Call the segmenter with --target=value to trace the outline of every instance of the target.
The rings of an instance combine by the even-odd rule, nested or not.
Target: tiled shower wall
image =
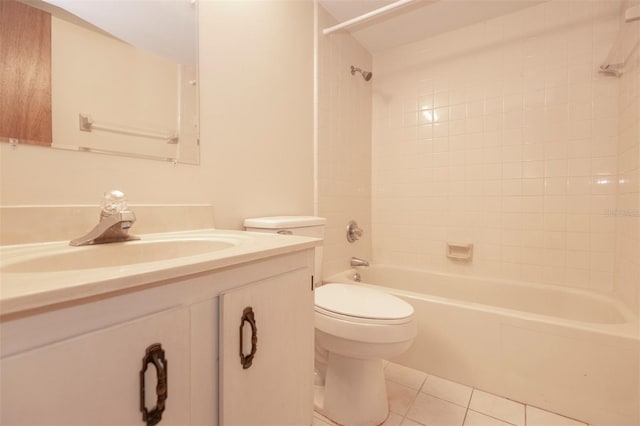
[[[352,255],[369,259],[371,254],[371,98],[372,83],[363,80],[359,74],[351,76],[350,65],[370,70],[372,59],[370,54],[347,33],[338,32],[328,36],[318,35],[318,154],[317,158],[318,176],[318,200],[317,211],[319,215],[327,218],[324,245],[323,278],[350,268],[349,261]],[[365,232],[362,239],[352,244],[346,241],[346,226],[350,219],[355,219]],[[319,30],[338,23],[319,5],[318,16]]]
[[[374,55],[372,208],[374,232],[373,255],[375,262],[436,270],[587,288],[605,292],[634,292],[633,285],[614,286],[616,271],[616,220],[637,230],[637,219],[622,219],[614,213],[628,197],[618,193],[618,166],[636,180],[631,190],[637,194],[638,143],[637,132],[637,94],[623,102],[618,99],[619,82],[638,92],[637,71],[621,79],[597,73],[619,31],[621,3],[613,1],[553,1],[495,19],[489,20],[382,53]],[[473,262],[452,261],[445,256],[447,243],[474,243]],[[637,250],[637,232],[617,251]],[[618,148],[631,151],[636,159],[626,163]],[[628,257],[626,263],[638,265]]]
[[[618,157],[618,190],[617,207],[615,212],[618,223],[617,230],[615,291],[638,312],[640,304],[640,160],[640,22],[622,24],[630,27],[627,30],[629,41],[625,43],[625,47],[635,48],[631,53],[619,82],[619,134]],[[640,0],[633,0],[625,3],[623,10],[634,5],[640,5]],[[627,52],[624,48],[623,55],[627,56]]]

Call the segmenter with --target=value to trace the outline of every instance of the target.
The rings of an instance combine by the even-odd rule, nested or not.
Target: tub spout
[[[352,257],[351,260],[350,265],[353,267],[367,267],[369,266],[369,262],[366,260],[360,258],[354,257]]]

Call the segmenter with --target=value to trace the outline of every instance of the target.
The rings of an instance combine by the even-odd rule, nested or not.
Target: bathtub
[[[358,268],[362,279],[360,283],[353,281],[354,269],[327,278],[324,282],[341,282],[378,288],[402,298],[413,305],[418,325],[418,334],[412,347],[394,362],[473,387],[587,422],[595,426],[640,425],[640,342],[638,318],[618,301],[592,292],[556,286],[476,278],[380,265],[374,265],[369,268]]]

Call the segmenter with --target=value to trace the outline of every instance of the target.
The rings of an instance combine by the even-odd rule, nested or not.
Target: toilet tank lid
[[[269,217],[248,218],[244,220],[244,227],[249,228],[271,229],[307,227],[324,225],[326,223],[326,219],[322,217],[312,216],[273,216]]]

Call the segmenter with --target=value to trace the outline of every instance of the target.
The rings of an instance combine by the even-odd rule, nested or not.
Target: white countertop
[[[176,257],[165,260],[114,266],[68,270],[49,270],[36,272],[19,270],[16,265],[46,256],[92,250],[100,250],[102,245],[76,247],[69,246],[67,241],[0,246],[0,316],[93,296],[97,296],[156,282],[232,266],[316,247],[322,243],[321,239],[297,236],[209,229],[202,230],[140,235],[142,241],[149,242],[171,239],[212,239],[230,242],[233,246],[220,250],[188,256]]]

